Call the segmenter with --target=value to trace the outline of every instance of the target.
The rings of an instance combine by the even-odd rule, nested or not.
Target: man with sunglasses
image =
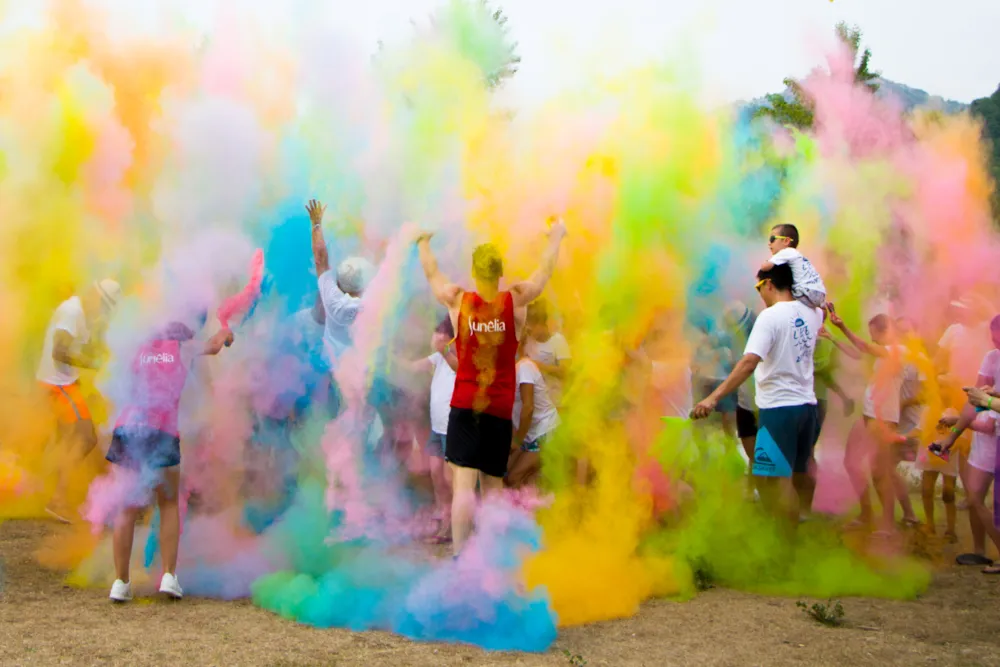
[[[748,338],[744,354],[728,378],[692,411],[692,418],[699,419],[709,416],[720,399],[736,390],[754,374],[756,389],[756,403],[759,410],[759,429],[755,446],[752,469],[762,498],[769,510],[786,519],[789,530],[794,530],[800,514],[800,501],[809,495],[796,492],[808,486],[808,464],[819,435],[817,404],[814,388],[814,353],[819,331],[823,321],[822,310],[805,305],[792,294],[792,269],[787,265],[778,265],[769,270],[759,270],[756,287],[766,307],[756,320]]]

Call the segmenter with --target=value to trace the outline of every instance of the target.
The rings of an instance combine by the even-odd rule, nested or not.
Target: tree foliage
[[[768,94],[767,99],[768,106],[762,107],[755,112],[755,117],[769,117],[779,124],[804,129],[812,127],[814,120],[814,104],[798,81],[787,77],[784,81],[787,91],[783,94]],[[868,47],[861,51],[862,32],[857,26],[851,27],[842,22],[835,27],[837,38],[850,49],[855,65],[855,82],[865,87],[874,94],[879,88],[878,80],[881,72],[870,70],[872,54]]]
[[[973,101],[970,107],[971,112],[982,120],[984,128],[984,140],[988,143],[991,161],[991,170],[995,188],[1000,184],[1000,86],[991,96]],[[1000,222],[1000,193],[995,189],[993,201],[995,218]]]

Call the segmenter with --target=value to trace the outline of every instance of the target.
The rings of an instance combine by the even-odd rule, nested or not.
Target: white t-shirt
[[[777,302],[759,315],[747,340],[745,354],[754,354],[762,359],[755,372],[756,401],[758,408],[765,409],[817,403],[814,391],[813,378],[814,353],[818,332],[822,324],[822,311],[808,307],[797,301]]]
[[[431,384],[430,403],[430,412],[431,428],[434,433],[446,435],[451,407],[450,406],[455,384],[456,374],[441,353],[435,352],[426,359],[432,364],[434,371]]]
[[[530,427],[525,437],[525,442],[532,442],[552,432],[560,423],[558,412],[550,396],[545,380],[537,366],[530,359],[522,358],[517,365],[517,387],[515,393],[515,401],[512,418],[515,430],[519,427],[522,405],[520,389],[522,385],[529,384],[534,385],[534,410]]]
[[[87,325],[81,300],[75,296],[61,303],[54,312],[46,331],[42,353],[36,377],[39,381],[58,386],[70,385],[78,380],[80,375],[80,369],[55,361],[52,356],[54,344],[55,331],[64,330],[74,338],[69,350],[70,354],[78,354],[89,340],[90,334]]]
[[[900,387],[900,401],[901,405],[900,416],[897,429],[899,433],[905,435],[921,426],[925,406],[921,404],[914,404],[902,408],[902,404],[919,396],[922,386],[926,379],[914,364],[904,364]]]
[[[571,359],[571,352],[566,338],[560,333],[553,333],[547,341],[541,342],[529,337],[525,340],[524,349],[524,355],[536,362],[552,366],[559,366],[561,362]],[[561,379],[551,376],[546,376],[546,381],[551,396],[557,404],[561,401],[563,386]]]
[[[1000,385],[1000,350],[993,349],[986,353],[982,360],[978,373],[980,375],[993,378],[993,385],[996,390]],[[972,447],[978,449],[996,447],[996,440],[994,436],[976,431],[973,431],[972,439],[973,437]],[[1000,422],[997,422],[997,432],[1000,436]],[[978,413],[981,415],[986,413]]]
[[[350,329],[362,307],[361,299],[353,297],[341,291],[337,283],[336,272],[329,269],[318,278],[318,285],[325,313],[324,346],[329,357],[330,363],[335,363],[336,359],[352,344]]]
[[[939,347],[948,350],[949,362],[948,374],[963,383],[973,383],[980,361],[986,362],[984,358],[991,350],[990,334],[988,324],[970,327],[960,324],[953,324],[946,329],[939,342]]]
[[[878,357],[875,362],[871,380],[867,385],[864,398],[863,415],[866,417],[899,424],[901,420],[901,396],[903,389],[903,380],[904,370],[901,359],[905,351],[899,347],[888,347],[891,357]],[[895,371],[892,366],[900,366]]]
[[[808,259],[803,256],[797,249],[789,247],[781,250],[773,255],[770,260],[772,264],[777,265],[788,264],[792,270],[793,280],[793,293],[797,296],[801,294],[802,290],[809,290],[826,294],[826,288],[819,274]]]

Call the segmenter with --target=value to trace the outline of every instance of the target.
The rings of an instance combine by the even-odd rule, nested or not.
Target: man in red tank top
[[[448,308],[456,333],[457,374],[449,419],[445,454],[453,473],[452,527],[454,549],[458,554],[471,532],[477,481],[485,494],[502,488],[513,438],[512,414],[516,385],[516,354],[525,323],[527,305],[540,296],[553,273],[566,227],[560,219],[551,225],[542,265],[529,280],[515,284],[505,292],[498,286],[503,273],[503,260],[497,248],[491,244],[478,246],[472,256],[472,271],[476,291],[467,291],[448,281],[440,271],[429,246],[431,233],[422,233],[416,240],[422,266],[436,298]]]

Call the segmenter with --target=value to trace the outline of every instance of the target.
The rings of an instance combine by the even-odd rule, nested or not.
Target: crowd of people
[[[816,446],[829,414],[828,394],[838,395],[845,416],[854,415],[855,402],[838,380],[843,357],[873,360],[859,416],[847,436],[843,460],[861,513],[847,527],[874,528],[873,539],[892,539],[899,529],[895,504],[901,505],[903,525],[936,533],[935,496],[941,478],[947,541],[957,542],[957,478],[963,482],[973,544],[957,561],[1000,573],[986,553],[986,535],[1000,551],[1000,536],[985,497],[996,474],[998,419],[992,401],[1000,396],[1000,315],[984,325],[984,305],[970,298],[952,303],[956,319],[930,355],[910,321],[879,312],[868,321],[868,339],[856,334],[838,313],[819,273],[799,249],[799,231],[790,223],[773,227],[768,240],[771,257],[759,267],[756,285],[763,309],[736,302],[726,307],[716,327],[693,327],[666,313],[638,344],[623,350],[627,365],[641,372],[644,396],[654,396],[654,417],[706,419],[716,414],[727,441],[740,442],[749,462],[749,495],[759,500],[791,538],[811,513],[816,485]],[[430,334],[429,354],[396,363],[429,389],[429,404],[421,406],[428,428],[420,448],[427,461],[434,514],[425,539],[460,552],[473,532],[477,498],[506,489],[542,485],[543,451],[561,429],[561,412],[575,391],[573,355],[551,303],[543,295],[556,268],[566,226],[553,218],[539,269],[526,280],[503,286],[505,260],[491,243],[476,247],[471,257],[471,290],[443,275],[431,249],[432,233],[417,234],[413,241],[432,296],[446,311]],[[226,326],[210,336],[198,336],[207,318],[170,322],[141,345],[129,370],[129,399],[118,411],[106,458],[111,465],[153,476],[150,498],[158,508],[163,593],[178,598],[184,595],[175,570],[182,517],[179,510],[181,449],[178,420],[187,373],[197,356],[218,354],[238,341]],[[313,413],[333,420],[344,408],[344,399],[332,372],[353,344],[353,325],[368,303],[365,293],[376,267],[360,257],[349,257],[332,268],[323,232],[324,205],[314,200],[308,204],[316,279],[316,304],[295,314],[289,343],[300,360],[301,390],[293,397],[280,397],[255,418],[254,441],[267,444]],[[79,370],[99,366],[98,348],[123,292],[117,282],[106,278],[58,306],[47,330],[37,377],[58,421],[56,441],[63,450],[56,491],[46,510],[61,522],[79,518],[65,497],[67,475],[98,443],[97,432],[79,385]],[[132,598],[130,570],[134,528],[143,506],[129,506],[114,521],[113,548],[116,577],[109,596],[120,603]],[[406,398],[376,376],[369,397],[386,441],[413,443],[416,431],[397,428]],[[922,474],[923,521],[916,516],[898,463],[909,460]],[[593,473],[586,460],[577,461],[576,483],[586,485]],[[882,511],[876,515],[870,492],[874,490]]]

